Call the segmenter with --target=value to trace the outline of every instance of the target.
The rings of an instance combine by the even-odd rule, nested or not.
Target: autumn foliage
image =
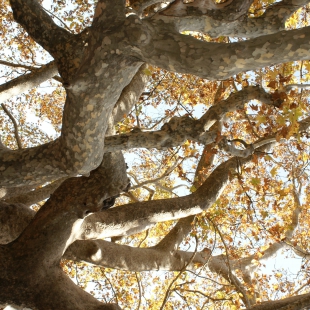
[[[0,243],[7,245],[22,233],[34,215],[30,209],[52,218],[56,209],[53,204],[66,202],[66,215],[73,210],[85,221],[76,230],[59,258],[61,269],[80,287],[105,304],[114,303],[124,309],[258,309],[274,305],[274,309],[300,309],[309,304],[309,234],[310,216],[308,211],[310,186],[309,94],[310,60],[299,60],[275,64],[266,61],[266,66],[235,74],[223,79],[209,79],[171,69],[151,63],[141,66],[143,59],[130,80],[139,75],[143,77],[143,88],[126,111],[121,111],[105,125],[104,149],[105,154],[124,154],[131,186],[114,180],[111,176],[120,164],[110,165],[109,159],[89,176],[86,166],[77,171],[73,169],[50,176],[28,174],[14,187],[4,185],[0,190],[0,209],[15,204],[24,204],[30,213],[23,217],[23,224],[19,224],[19,215],[15,217],[16,225],[0,210]],[[63,133],[63,117],[71,118],[63,112],[75,89],[64,77],[65,69],[36,85],[1,102],[0,116],[1,132],[1,164],[6,163],[8,148],[17,152],[61,140]],[[0,0],[0,33],[1,37],[0,62],[0,97],[11,87],[8,83],[23,76],[31,79],[57,56],[52,46],[48,52],[41,40],[38,45],[29,30],[14,21],[9,1]],[[89,0],[55,1],[41,1],[45,11],[57,25],[73,35],[87,32],[93,24],[95,3]],[[180,14],[173,6],[180,3],[198,6],[209,1],[156,1],[126,0],[126,8],[128,16],[134,12],[144,21],[165,13],[166,7]],[[218,44],[240,43],[246,40],[236,35],[211,36],[200,31],[185,31],[181,33],[203,42]],[[305,4],[285,21],[285,30],[308,28],[309,8]],[[261,18],[274,2],[256,1],[248,3],[247,18]],[[112,184],[106,195],[102,194],[107,187],[99,187],[101,176],[95,173],[108,167],[103,184]],[[101,209],[103,201],[111,197],[117,197],[115,205],[109,210]],[[121,92],[117,96],[111,91],[111,97],[115,102],[106,109],[108,115],[122,98]],[[70,178],[78,175],[87,184],[82,186]],[[80,206],[90,207],[81,215]],[[227,2],[217,1],[211,5],[221,5]],[[0,170],[0,178],[8,177]],[[59,59],[58,68],[63,65]],[[33,236],[26,230],[26,236]]]

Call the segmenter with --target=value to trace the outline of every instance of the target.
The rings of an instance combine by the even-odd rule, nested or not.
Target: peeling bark
[[[208,264],[209,268],[235,286],[248,309],[300,309],[310,304],[308,294],[253,306],[253,296],[245,296],[243,285],[233,272],[238,268],[244,269],[244,282],[251,280],[251,256],[235,261],[224,255],[212,256],[209,248],[194,255],[177,249],[190,230],[193,217],[212,206],[230,180],[231,171],[238,165],[250,161],[253,152],[264,150],[276,143],[275,135],[261,139],[251,144],[244,142],[245,150],[237,150],[233,140],[218,140],[221,121],[226,113],[243,107],[248,100],[257,99],[266,104],[273,105],[272,96],[258,87],[248,87],[211,107],[198,121],[187,117],[173,118],[157,132],[133,132],[123,135],[106,137],[106,131],[113,132],[113,124],[122,118],[139,97],[148,79],[143,73],[145,63],[182,73],[192,74],[209,79],[224,79],[238,73],[282,62],[310,59],[310,27],[286,31],[283,24],[297,8],[305,5],[307,1],[283,1],[270,6],[262,16],[254,19],[246,16],[252,1],[238,0],[217,4],[212,1],[195,1],[187,4],[180,0],[176,0],[165,9],[151,17],[140,18],[139,14],[126,15],[125,0],[98,0],[92,25],[76,36],[57,26],[36,0],[10,0],[15,20],[24,28],[33,39],[52,55],[55,61],[30,74],[2,85],[0,100],[4,100],[59,73],[66,91],[61,137],[52,142],[32,148],[12,151],[0,143],[1,198],[8,201],[0,203],[0,303],[44,309],[82,310],[120,309],[118,305],[102,304],[73,284],[64,274],[59,265],[62,257],[86,261],[104,266],[130,270],[182,270],[189,263],[188,268],[194,268],[194,263]],[[189,138],[210,147],[216,144],[227,152],[238,156],[220,164],[194,193],[183,197],[135,203],[105,210],[104,201],[128,189],[129,183],[122,154],[115,151],[134,147],[165,148],[179,145]],[[179,219],[178,223],[156,246],[146,249],[136,249],[111,243],[97,239],[115,236],[124,236],[139,232],[158,222]],[[179,33],[185,30],[199,30],[212,36],[227,35],[249,39],[231,44],[203,42]],[[51,196],[36,214],[24,205],[11,203],[17,199],[28,204],[36,200],[41,191],[40,199],[53,192]],[[55,191],[52,185],[32,193],[35,187],[61,178],[67,178]],[[300,210],[295,209],[292,218],[292,226],[285,237],[290,240],[297,225]],[[284,244],[276,243],[265,252],[264,260],[274,254]],[[307,117],[300,125],[300,130],[307,130],[310,123]],[[25,198],[19,194],[32,191]]]

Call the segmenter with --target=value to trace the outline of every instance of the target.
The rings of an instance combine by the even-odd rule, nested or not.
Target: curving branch
[[[225,187],[229,179],[230,170],[235,169],[238,161],[245,163],[252,159],[250,155],[249,157],[241,159],[232,158],[221,164],[214,170],[203,184],[192,194],[182,197],[143,202],[139,202],[122,206],[106,211],[89,216],[84,222],[81,227],[81,231],[78,239],[91,239],[104,238],[114,236],[121,236],[130,235],[144,230],[150,227],[155,223],[162,221],[172,220],[198,214],[210,207],[220,195],[222,191]],[[275,138],[267,138],[265,143],[258,141],[258,145],[262,145],[257,150],[261,152],[266,151],[278,143]],[[310,117],[300,122],[300,130],[306,130],[310,125]],[[136,222],[137,214],[140,220]]]
[[[91,172],[89,177],[72,178],[67,180],[57,189],[53,195],[36,214],[30,223],[16,240],[6,245],[0,245],[1,266],[0,283],[0,299],[15,304],[21,305],[26,303],[29,307],[37,309],[47,309],[53,297],[53,307],[60,309],[68,309],[81,310],[85,309],[96,310],[121,309],[115,304],[103,304],[74,284],[64,273],[59,266],[60,260],[67,247],[75,240],[75,233],[79,228],[85,216],[92,212],[100,210],[105,199],[115,195],[128,186],[128,181],[125,162],[121,153],[105,154],[101,167]],[[72,195],[67,195],[69,187]],[[20,281],[13,281],[17,277]],[[35,290],[39,294],[32,294]],[[92,196],[87,195],[91,192]]]
[[[248,308],[248,310],[272,310],[276,309],[283,310],[293,310],[308,309],[306,308],[310,306],[310,293],[306,293],[308,294],[304,294],[290,297],[286,298],[280,300],[263,302],[252,307]]]
[[[206,42],[200,41],[192,37],[180,34],[175,30],[173,25],[166,24],[162,21],[155,21],[151,23],[143,22],[144,29],[152,39],[137,45],[136,54],[142,60],[148,63],[162,68],[166,70],[172,70],[180,73],[193,74],[211,80],[215,79],[222,80],[227,78],[242,71],[256,70],[264,67],[270,64],[277,64],[290,61],[301,60],[305,60],[309,58],[310,41],[304,38],[308,38],[310,33],[310,27],[306,27],[296,30],[282,31],[231,44]],[[128,36],[133,39],[132,34],[128,33]],[[157,55],[164,55],[162,58]]]
[[[14,117],[3,103],[1,105],[3,109],[8,116],[12,122],[14,127],[14,133],[18,148],[21,149],[22,149],[22,146],[18,131],[18,125]]]
[[[175,271],[179,271],[183,270],[184,266],[188,264],[187,270],[196,270],[195,265],[207,265],[210,270],[222,276],[230,282],[226,258],[223,255],[211,256],[211,251],[207,249],[197,253],[193,256],[194,252],[174,251],[165,250],[154,247],[150,248],[134,248],[129,246],[117,244],[101,240],[87,240],[83,241],[77,241],[70,246],[64,254],[64,258],[79,261],[83,261],[105,267],[131,271],[145,271],[150,270]],[[308,305],[310,299],[308,294],[286,298],[282,300],[264,302],[255,306],[246,309],[264,310],[281,309],[290,304],[295,306],[291,309],[300,309],[296,305]]]
[[[56,25],[52,19],[42,7],[37,0],[10,0],[11,6],[15,20],[24,27],[31,37],[46,50],[54,56],[62,50],[64,50],[64,44],[69,41],[75,36],[70,33],[64,29]]]
[[[85,219],[81,227],[80,234],[77,239],[93,239],[104,238],[114,236],[123,236],[132,234],[146,229],[155,223],[169,220],[173,220],[198,214],[207,209],[214,203],[226,186],[229,179],[230,169],[236,168],[236,159],[232,158],[218,166],[200,188],[192,194],[179,198],[179,197],[167,199],[139,202],[118,207],[91,215]],[[139,217],[139,221],[135,220]]]
[[[143,64],[139,69],[131,81],[123,90],[121,94],[112,111],[109,121],[109,128],[112,128],[119,122],[123,119],[125,115],[128,115],[134,105],[138,102],[141,95],[145,89],[147,84],[150,79],[149,75],[145,74],[145,70],[147,69],[147,64]]]
[[[151,18],[153,20],[160,20],[174,25],[178,32],[189,31],[196,31],[205,33],[212,37],[226,36],[248,38],[253,38],[264,35],[276,33],[281,30],[285,30],[285,21],[299,8],[307,4],[309,0],[295,1],[290,0],[278,2],[268,6],[264,13],[258,17],[248,17],[249,4],[253,1],[228,1],[222,5],[222,8],[218,8],[214,3],[198,1],[197,0],[191,3],[185,3],[182,1],[175,1],[168,7]]]
[[[83,261],[105,267],[113,268],[122,270],[135,271],[161,270],[164,271],[181,271],[187,264],[189,270],[195,270],[195,264],[206,264],[210,259],[210,253],[208,250],[197,252],[193,259],[193,252],[179,251],[170,252],[169,250],[166,250],[154,248],[135,248],[128,246],[102,240],[82,240],[78,241],[75,241],[67,250],[64,255],[64,258],[78,261]],[[113,259],[112,255],[115,253],[119,253]],[[191,259],[192,257],[193,261],[188,265]]]
[[[233,93],[226,99],[222,100],[212,107],[199,119],[195,120],[188,116],[176,117],[171,118],[169,122],[165,123],[160,130],[151,132],[145,132],[138,130],[134,130],[130,133],[113,136],[109,136],[105,138],[105,148],[107,151],[122,150],[139,147],[160,149],[170,147],[179,146],[189,139],[206,145],[214,142],[218,137],[218,130],[211,128],[215,123],[222,120],[226,113],[239,109],[244,108],[244,104],[254,99],[258,100],[267,105],[274,105],[272,95],[267,93],[264,89],[257,86],[250,86],[240,91]],[[248,157],[251,153],[241,152],[242,157]],[[231,148],[230,154],[241,156],[233,152],[234,148]]]
[[[195,219],[194,215],[188,217],[180,219],[171,231],[153,248],[163,251],[170,251],[170,253],[175,252],[178,248],[180,244],[189,233],[192,229],[192,225]],[[194,178],[193,187],[196,189],[200,187],[203,182],[207,177],[203,177],[203,171],[211,166],[214,158],[214,154],[211,149],[214,145],[210,144],[204,147],[201,158],[198,163]],[[211,156],[208,154],[212,154]]]

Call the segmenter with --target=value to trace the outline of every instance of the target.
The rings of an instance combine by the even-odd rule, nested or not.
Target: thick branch
[[[234,1],[222,9],[218,10],[210,8],[201,10],[197,9],[190,11],[187,8],[196,2],[186,4],[181,1],[175,2],[171,6],[152,17],[153,20],[162,20],[166,23],[172,23],[178,32],[189,31],[196,31],[205,33],[212,37],[227,36],[249,38],[254,38],[263,35],[272,34],[285,29],[285,23],[292,13],[309,2],[308,0],[294,1],[289,0],[270,5],[262,15],[258,17],[248,17],[248,4],[252,2],[246,1],[244,5]]]
[[[306,309],[308,308],[305,308],[310,306],[310,293],[306,293],[308,294],[299,295],[282,299],[283,300],[269,301],[261,303],[250,308],[248,309],[250,310],[275,310],[273,309],[282,310],[297,310]]]
[[[31,205],[44,200],[44,199],[49,198],[52,193],[58,188],[65,179],[60,179],[47,185],[43,187],[29,191],[27,193],[16,196],[12,197],[14,198],[5,199],[5,202],[10,203],[21,203],[26,206],[31,206]]]
[[[41,261],[48,258],[49,263],[56,262],[60,259],[65,249],[73,242],[84,217],[91,212],[97,212],[103,208],[103,201],[110,197],[116,196],[122,191],[127,189],[129,182],[126,172],[126,166],[122,153],[106,153],[101,165],[95,170],[91,172],[89,177],[84,176],[75,178],[68,179],[61,184],[50,198],[37,213],[34,219],[27,227],[16,241],[13,246],[28,253],[34,251],[31,259]],[[70,195],[67,194],[70,189]]]
[[[171,70],[181,73],[192,74],[212,80],[215,79],[225,79],[242,71],[255,70],[272,64],[272,65],[290,61],[305,60],[309,58],[310,42],[310,27],[294,30],[278,32],[274,34],[263,36],[248,40],[231,44],[203,42],[195,39],[193,37],[182,35],[176,32],[173,27],[168,25],[161,21],[151,24],[144,22],[144,28],[152,38],[152,40],[141,42],[136,53],[143,61],[167,70]],[[132,39],[132,34],[128,34]]]
[[[76,82],[75,90],[67,90],[67,97],[63,117],[63,123],[61,137],[50,143],[36,147],[18,151],[0,150],[0,159],[1,185],[6,187],[23,185],[28,184],[35,186],[57,179],[68,176],[73,176],[79,174],[84,174],[96,168],[101,162],[104,150],[104,138],[107,125],[107,121],[113,107],[120,95],[124,87],[130,82],[136,71],[141,65],[141,63],[136,63],[129,65],[126,69],[115,72],[120,65],[119,60],[115,59],[115,61],[111,60],[109,65],[112,72],[116,74],[122,82],[111,87],[110,83],[110,79],[105,78],[99,79],[100,74],[90,74]],[[98,95],[98,89],[93,87],[97,82],[103,89]],[[81,84],[86,87],[83,91]],[[125,66],[124,62],[121,63]]]
[[[217,199],[228,182],[230,170],[235,168],[237,163],[236,158],[232,158],[218,166],[210,175],[201,187],[195,193],[179,198],[175,198],[135,203],[123,206],[107,211],[95,214],[87,218],[81,227],[82,231],[78,239],[89,239],[104,238],[114,236],[121,236],[133,234],[144,230],[156,223],[162,221],[173,220],[197,214],[209,208]],[[257,141],[258,151],[266,151],[277,143],[275,138],[266,138],[266,143],[263,141]],[[299,123],[301,131],[309,128],[310,124],[309,117]],[[240,163],[245,163],[251,159],[251,155],[250,157],[239,159]],[[135,220],[139,217],[139,221]]]
[[[112,24],[116,26],[118,24],[124,22],[126,16],[125,13],[125,1],[123,0],[105,1],[107,0],[99,0],[96,6],[93,23],[92,27],[98,27],[102,29],[106,28],[108,29],[111,25]]]
[[[2,200],[11,199],[11,198],[26,194],[34,189],[34,186],[30,185],[26,186],[16,187],[11,187],[7,188],[5,187],[0,188],[0,199]]]
[[[37,86],[43,82],[51,78],[58,73],[57,67],[55,62],[51,62],[43,66],[39,69],[33,70],[33,72],[23,75],[4,84],[0,85],[0,102],[4,102],[4,101],[9,99],[14,96],[18,95],[32,88]]]
[[[29,223],[34,216],[36,212],[32,210],[21,204],[8,204],[4,202],[0,202],[0,244],[6,244],[16,239]]]
[[[105,142],[105,146],[107,151],[122,150],[139,147],[150,148],[163,148],[179,146],[189,139],[206,145],[215,141],[218,136],[218,129],[208,131],[215,122],[222,120],[226,113],[229,112],[244,108],[244,104],[248,103],[251,100],[255,99],[269,105],[273,105],[272,95],[267,93],[264,89],[257,86],[250,86],[252,87],[247,87],[240,91],[233,93],[226,99],[219,102],[208,110],[199,120],[195,120],[186,115],[181,117],[174,117],[167,123],[162,126],[161,130],[150,132],[144,132],[137,130],[135,130],[130,133],[119,135],[106,137]],[[233,154],[233,149],[231,147],[231,154]],[[246,157],[251,154],[248,154],[241,157]]]
[[[191,216],[184,218],[180,219],[171,231],[153,248],[159,249],[165,251],[176,251],[183,240],[188,234],[192,228],[192,224],[196,216]],[[206,145],[201,157],[198,163],[197,168],[195,173],[193,185],[196,189],[200,187],[204,180],[202,180],[203,170],[210,166],[212,162],[214,155],[212,153],[212,149],[213,145],[211,144],[207,146]]]
[[[140,97],[144,90],[151,76],[146,75],[144,71],[148,67],[144,63],[139,69],[131,81],[123,90],[113,110],[109,120],[109,128],[113,127],[125,117],[130,111],[134,105],[138,102]]]
[[[194,221],[195,217],[194,215],[180,219],[177,223],[171,230],[154,248],[155,249],[166,252],[174,252],[178,249],[179,245],[192,229],[192,222]]]
[[[42,7],[37,0],[10,0],[10,2],[13,12],[14,17],[16,21],[22,25],[32,38],[46,50],[53,55],[57,54],[61,50],[63,50],[63,46],[71,39],[75,36],[64,29],[56,25],[51,18]]]
[[[135,248],[124,245],[120,245],[115,243],[102,240],[85,240],[83,241],[77,241],[72,244],[64,254],[64,258],[79,261],[83,261],[97,265],[112,268],[131,271],[167,270],[172,271],[180,271],[188,263],[193,256],[193,252],[178,251],[174,252],[166,251],[154,248]],[[210,258],[210,251],[203,251],[196,254],[192,262],[188,267],[190,269],[195,269],[194,264],[196,263],[203,264],[207,263]]]
[[[195,193],[179,198],[164,199],[160,200],[141,202],[122,206],[98,213],[87,217],[82,225],[80,239],[85,239],[104,238],[114,236],[122,236],[132,234],[138,231],[142,231],[156,223],[162,221],[172,220],[198,214],[207,209],[215,202],[228,182],[230,169],[236,167],[236,161],[234,158],[218,166],[199,189]]]
[[[213,15],[214,20],[215,19],[228,21],[237,19],[246,14],[253,0],[239,0],[233,1],[229,0],[221,3],[217,3],[211,0],[207,1],[203,0],[196,0],[192,2],[187,3],[181,0],[176,0],[171,4],[164,10],[160,12],[160,15],[179,17],[194,16],[209,15]]]

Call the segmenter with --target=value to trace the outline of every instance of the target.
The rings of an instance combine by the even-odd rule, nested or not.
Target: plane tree
[[[136,272],[150,271],[177,272],[164,281],[165,293],[152,302],[154,308],[194,306],[200,309],[214,306],[253,309],[302,309],[310,305],[307,275],[308,267],[307,236],[308,142],[309,112],[305,82],[309,71],[309,28],[306,24],[307,1],[283,1],[268,5],[251,1],[228,1],[221,3],[206,1],[146,1],[100,0],[96,3],[76,1],[75,20],[69,8],[61,12],[64,2],[58,1],[51,5],[52,13],[35,0],[2,0],[4,43],[0,64],[4,67],[0,96],[4,131],[0,148],[0,219],[0,301],[1,305],[37,309],[118,309],[122,306],[140,307],[142,302],[141,280]],[[120,294],[115,294],[110,304],[108,288],[102,291],[104,302],[99,301],[70,280],[63,270],[70,272],[72,261],[83,262],[106,268],[132,272],[123,277],[115,275],[119,287],[129,285],[133,273],[140,284],[137,300],[122,299]],[[21,108],[27,101],[41,105],[40,115],[45,114],[59,127],[58,135],[52,139],[43,136],[36,139],[20,136],[18,123],[6,103],[17,105]],[[275,275],[286,290],[277,289],[276,285],[265,290],[269,280],[258,273],[259,267],[280,251],[290,249],[303,260],[303,269],[296,285],[282,279],[280,272]],[[140,167],[133,167],[129,172],[122,153],[143,148]],[[166,110],[162,117],[152,120],[146,107],[168,106],[170,98],[176,105]],[[175,192],[173,174],[189,184],[189,192]],[[34,88],[47,80],[58,88],[50,93],[40,93]],[[193,115],[198,101],[205,106],[199,116]],[[18,46],[19,63],[10,53],[12,46]],[[194,166],[185,171],[187,159],[195,160]],[[111,208],[120,194],[117,207]],[[20,126],[26,117],[19,116]],[[72,24],[65,24],[57,15]],[[150,231],[153,237],[145,241]],[[40,64],[40,57],[47,61]]]

